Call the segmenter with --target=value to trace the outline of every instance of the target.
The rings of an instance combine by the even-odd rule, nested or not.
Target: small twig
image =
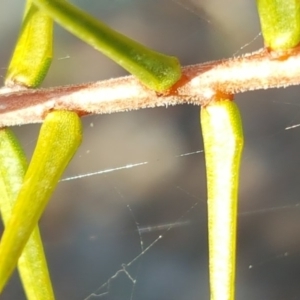
[[[220,98],[220,94],[229,95],[253,90],[284,87],[300,84],[300,52],[298,47],[283,56],[275,57],[263,49],[257,52],[240,57],[194,65],[183,68],[183,74],[181,79],[172,89],[165,93],[159,94],[141,85],[134,77],[130,76],[98,82],[45,89],[13,91],[5,89],[0,90],[0,127],[42,122],[49,111],[54,110],[68,110],[77,112],[81,115],[92,114],[105,114],[153,107],[175,105],[188,103],[198,105],[205,105],[216,98]]]

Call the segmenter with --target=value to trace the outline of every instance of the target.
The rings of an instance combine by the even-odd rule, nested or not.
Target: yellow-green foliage
[[[294,47],[298,45],[300,41],[300,0],[257,0],[257,5],[265,46],[269,47],[272,50],[286,50],[290,48]]]

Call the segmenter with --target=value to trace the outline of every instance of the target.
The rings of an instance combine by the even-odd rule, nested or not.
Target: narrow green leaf
[[[64,0],[32,0],[40,9],[47,13],[57,22],[66,29],[92,46],[103,53],[139,79],[145,86],[157,91],[162,91],[166,90],[176,83],[181,78],[181,70],[179,62],[177,58],[169,56],[153,51],[121,34],[108,27],[108,26]]]
[[[23,184],[19,193],[10,219],[4,231],[0,245],[0,293],[11,275],[16,265],[18,259],[30,235],[37,223],[47,203],[63,172],[79,146],[82,138],[81,120],[76,113],[64,111],[53,111],[47,116],[41,128],[37,144],[32,159],[25,176]]]
[[[262,32],[264,39],[265,45],[272,50],[286,50],[294,47],[298,45],[300,41],[300,0],[257,0],[257,5],[261,26]]]
[[[211,300],[234,300],[235,290],[236,239],[237,223],[237,203],[240,163],[243,144],[243,136],[241,118],[237,106],[231,100],[222,100],[201,108],[201,122],[204,144],[206,166],[208,197],[209,247],[209,261]]]
[[[27,0],[21,31],[15,50],[6,75],[5,86],[20,86],[35,87],[41,83],[50,65],[52,54],[52,31],[53,21],[44,13],[40,12],[32,4],[32,0]],[[25,172],[27,168],[27,162],[22,149],[12,132],[8,129],[0,129],[0,209],[5,227],[11,216],[17,195],[22,185]],[[53,300],[54,296],[43,247],[38,227],[36,225],[18,261],[18,268],[23,286],[28,300]]]
[[[10,129],[5,128],[0,130],[0,209],[4,225],[6,225],[11,216],[17,195],[22,185],[24,176],[27,168],[27,163],[25,155],[15,136]],[[30,300],[38,300],[42,299],[49,300],[53,300],[54,296],[48,271],[42,243],[39,233],[38,227],[36,227],[33,232],[24,249],[18,263],[18,267],[27,298]]]
[[[5,85],[11,87],[17,85],[28,87],[36,87],[40,85],[46,75],[52,60],[52,41],[53,21],[45,12],[39,11],[37,7],[33,5],[31,0],[27,2],[27,5],[21,30],[5,79]]]

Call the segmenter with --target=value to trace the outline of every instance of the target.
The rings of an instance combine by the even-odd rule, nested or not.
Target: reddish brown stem
[[[6,89],[0,90],[0,127],[42,122],[49,111],[58,109],[75,111],[82,115],[91,114],[105,114],[153,107],[186,104],[205,105],[216,98],[217,92],[228,95],[254,90],[288,86],[300,84],[300,53],[299,48],[295,48],[284,58],[275,58],[263,49],[254,53],[243,56],[184,67],[181,80],[170,90],[162,94],[158,94],[140,84],[134,77],[130,76],[98,82],[45,89],[27,90],[12,92]]]

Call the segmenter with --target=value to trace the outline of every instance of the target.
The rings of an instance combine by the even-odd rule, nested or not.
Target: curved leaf
[[[52,41],[53,21],[46,13],[39,11],[36,6],[32,5],[32,1],[28,1],[25,13],[25,17],[23,21],[21,30],[5,79],[5,85],[12,87],[16,85],[19,85],[32,88],[40,85],[46,75],[52,60]]]
[[[11,275],[15,267],[24,247],[27,242],[30,235],[37,223],[47,203],[57,184],[60,177],[79,146],[82,138],[81,120],[76,113],[64,111],[57,111],[49,113],[41,128],[36,147],[31,161],[25,176],[23,184],[19,193],[10,219],[4,231],[0,245],[0,293]]]

